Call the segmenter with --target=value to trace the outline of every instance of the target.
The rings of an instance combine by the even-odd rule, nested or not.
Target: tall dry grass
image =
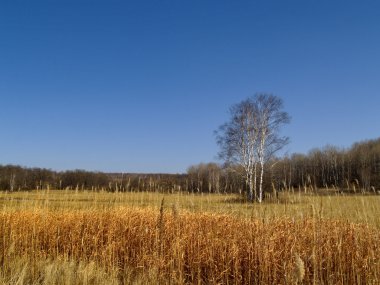
[[[37,284],[44,284],[37,264],[43,260],[61,260],[65,262],[75,261],[77,268],[82,264],[100,268],[110,280],[123,284],[132,284],[144,278],[159,284],[380,284],[380,234],[378,229],[367,224],[359,224],[317,216],[298,219],[283,216],[263,219],[254,218],[246,219],[220,214],[193,213],[179,210],[175,207],[166,207],[162,204],[161,210],[146,208],[142,209],[127,207],[104,210],[58,210],[54,211],[43,209],[4,211],[0,213],[0,263],[3,275],[7,275],[9,261],[21,256],[28,265],[28,278]]]

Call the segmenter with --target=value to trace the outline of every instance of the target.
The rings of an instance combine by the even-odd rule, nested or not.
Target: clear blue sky
[[[188,165],[215,160],[218,149],[212,132],[228,118],[228,107],[257,92],[269,92],[283,98],[286,110],[292,117],[292,123],[282,131],[292,139],[285,151],[306,153],[312,148],[330,144],[346,147],[355,142],[380,136],[380,1],[289,0],[235,1],[178,0],[132,1],[59,0],[39,1],[2,0],[0,6],[0,163],[50,168],[55,170],[76,169],[135,172],[185,172]]]

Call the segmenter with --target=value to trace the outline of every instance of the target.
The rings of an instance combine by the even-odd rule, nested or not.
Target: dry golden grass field
[[[242,203],[235,195],[211,195],[140,193],[122,193],[59,191],[51,191],[0,193],[0,284],[380,284],[380,196],[311,196],[296,194],[282,194],[278,202],[255,204]]]

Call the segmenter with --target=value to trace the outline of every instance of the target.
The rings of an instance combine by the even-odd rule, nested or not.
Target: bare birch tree
[[[259,132],[258,139],[257,155],[260,166],[259,191],[258,200],[261,203],[263,199],[263,187],[264,165],[273,155],[276,152],[285,146],[289,141],[289,137],[280,137],[279,134],[280,127],[285,124],[290,122],[290,118],[287,112],[282,111],[283,107],[283,103],[282,99],[276,96],[268,94],[260,94],[255,96],[254,100],[257,106],[256,108],[257,112],[258,124],[257,128]]]
[[[220,126],[216,133],[217,137],[217,142],[221,148],[219,155],[221,158],[225,159],[227,163],[234,164],[238,164],[243,167],[246,184],[248,187],[248,198],[251,202],[257,194],[256,189],[257,151],[256,151],[259,133],[258,128],[257,107],[252,97],[235,105],[230,108],[230,121]]]
[[[221,149],[219,156],[224,159],[229,163],[237,164],[243,167],[246,183],[248,187],[248,199],[251,201],[256,200],[262,203],[263,195],[263,186],[264,164],[273,154],[284,146],[288,142],[288,138],[279,136],[278,132],[281,125],[289,122],[289,115],[282,111],[283,104],[281,99],[275,96],[266,94],[260,94],[249,98],[231,107],[230,112],[231,117],[229,121],[221,126],[216,132],[217,138],[217,142]],[[258,165],[260,166],[259,185],[259,190],[257,194],[257,171]]]

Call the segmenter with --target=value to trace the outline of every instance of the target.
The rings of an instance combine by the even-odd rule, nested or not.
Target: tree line
[[[42,168],[30,168],[13,165],[0,165],[0,190],[11,191],[36,190],[47,190],[51,189],[64,190],[83,190],[106,191],[160,191],[164,192],[177,190],[181,191],[186,183],[185,174],[144,174],[122,173],[114,173],[94,172],[82,170],[73,170],[60,172]]]
[[[224,168],[220,165],[215,163],[200,164],[189,167],[187,173],[179,174],[155,174],[133,173],[112,173],[94,172],[82,170],[73,170],[60,172],[42,168],[30,168],[14,165],[0,165],[0,190],[5,191],[46,190],[52,189],[61,190],[82,190],[105,191],[119,192],[140,191],[165,192],[166,193],[181,192],[198,193],[230,193],[241,192],[245,190],[240,174],[230,168]]]
[[[356,143],[347,149],[329,145],[321,148],[316,148],[305,154],[296,154],[280,158],[271,158],[265,165],[265,174],[263,178],[263,184],[264,192],[271,193],[274,191],[297,190],[317,193],[326,189],[349,193],[371,192],[380,193],[380,138]],[[212,164],[200,164],[189,168],[188,175],[191,175],[196,183],[196,187],[206,192],[224,192],[224,188],[219,185],[221,184],[225,186],[226,176],[233,177],[234,182],[231,185],[235,191],[244,193],[249,191],[249,186],[245,178],[245,172],[243,168],[237,164],[222,167]],[[220,179],[215,182],[215,177]]]
[[[328,146],[318,149],[313,149],[307,154],[295,154],[278,160],[273,168],[273,176],[279,188],[290,188],[299,187],[313,189],[317,190],[323,188],[351,191],[376,191],[380,190],[380,138],[353,144],[350,148],[346,149],[340,148],[333,146]]]
[[[107,173],[78,170],[60,172],[41,168],[29,168],[11,165],[0,165],[0,190],[10,191],[60,189],[85,190],[122,192],[137,191],[178,192],[201,193],[247,193],[249,186],[246,181],[244,168],[237,164],[200,163],[189,167],[186,174],[144,174],[122,173]],[[317,192],[327,188],[350,192],[373,191],[380,191],[380,138],[353,144],[350,148],[344,149],[333,146],[327,146],[312,150],[307,154],[294,154],[286,157],[270,159],[265,165],[265,170],[263,178],[263,186],[264,192],[291,190],[312,191]]]

